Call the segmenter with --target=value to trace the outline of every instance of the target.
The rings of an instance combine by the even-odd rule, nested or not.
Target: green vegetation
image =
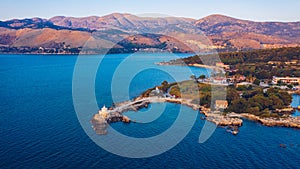
[[[199,104],[203,106],[210,107],[211,103],[211,85],[206,84],[198,83],[193,80],[188,80],[190,81],[184,81],[177,84],[173,86],[170,90],[170,94],[176,96],[174,97],[179,98],[191,99],[193,100],[192,102],[196,104]]]
[[[260,80],[259,79],[255,79],[253,83],[253,84],[258,85],[260,84]]]
[[[193,104],[199,104],[202,106],[209,107],[214,106],[214,102],[218,99],[222,99],[226,94],[226,90],[225,86],[214,85],[201,83],[195,82],[194,80],[190,80],[188,81],[184,81],[177,84],[171,87],[170,92],[170,94],[178,98],[191,99]],[[213,93],[213,98],[216,100],[212,100],[212,95]]]
[[[283,109],[288,107],[292,101],[292,96],[288,93],[286,91],[275,88],[271,88],[263,90],[263,87],[259,87],[260,82],[266,79],[270,81],[273,76],[300,76],[300,47],[296,47],[294,48],[288,48],[270,49],[247,51],[236,52],[220,53],[220,59],[226,64],[230,64],[231,68],[227,71],[227,75],[232,77],[242,75],[246,76],[243,80],[254,84],[236,86],[232,85],[226,87],[215,84],[207,84],[201,83],[206,77],[202,75],[198,77],[191,75],[190,80],[177,83],[169,84],[167,82],[163,82],[159,88],[165,92],[169,90],[170,94],[178,98],[191,99],[194,104],[199,104],[202,106],[214,108],[215,100],[224,100],[225,95],[228,102],[228,107],[224,112],[247,113],[263,117],[284,117],[284,114],[277,109]],[[181,64],[185,62],[185,64],[202,64],[201,57],[206,57],[206,61],[209,60],[210,55],[200,56],[195,56],[171,61],[167,64]],[[208,61],[211,65],[215,65],[213,61]],[[292,84],[286,87],[293,88]],[[218,74],[212,75],[218,77]],[[279,82],[279,86],[283,83]],[[227,94],[223,93],[227,90]]]
[[[248,113],[264,117],[278,117],[284,115],[276,112],[276,109],[281,109],[285,108],[289,106],[292,100],[292,96],[285,91],[275,88],[271,88],[264,92],[261,87],[243,86],[236,87],[234,86],[227,86],[224,90],[223,86],[199,83],[193,80],[189,80],[178,83],[174,83],[170,84],[163,82],[159,88],[163,90],[163,86],[170,89],[169,93],[177,98],[192,99],[193,104],[199,104],[206,107],[214,107],[215,100],[222,98],[222,94],[225,94],[224,91],[227,91],[226,95],[226,99],[228,102],[228,107],[224,112]],[[212,89],[214,94],[214,100],[212,100]],[[154,88],[149,90],[150,93]]]
[[[172,83],[168,83],[167,81],[163,81],[160,86],[156,86],[165,93],[166,93],[168,89],[175,85],[177,85],[177,84],[176,82]],[[155,90],[156,87],[152,87],[154,88],[151,88],[147,90],[140,95],[143,97],[149,97],[149,96],[151,92],[151,91]]]
[[[300,60],[300,47],[292,47],[288,48],[282,48],[266,49],[256,50],[246,51],[232,52],[220,53],[220,57],[222,61],[226,64],[233,65],[247,63],[258,63],[262,62],[266,63],[270,61],[288,62],[292,60]]]
[[[253,114],[259,116],[269,117],[272,116],[279,116],[280,114],[275,113],[276,108],[277,109],[282,109],[288,107],[292,101],[292,96],[285,91],[280,90],[275,88],[271,88],[269,89],[264,93],[262,88],[258,87],[255,87],[251,89],[245,87],[242,91],[238,89],[237,91],[235,87],[229,87],[228,89],[227,98],[229,105],[228,109],[226,111],[230,112],[241,113],[248,113]],[[239,89],[241,89],[240,86]]]
[[[249,77],[249,76],[260,79],[270,79],[274,76],[291,76],[300,77],[300,47],[289,47],[291,48],[286,48],[266,49],[246,51],[220,53],[219,56],[222,62],[231,66],[231,69],[236,71],[229,72],[228,75],[240,74]],[[212,55],[204,55],[200,56],[192,56],[187,58],[174,60],[169,61],[169,64],[203,64],[201,58],[205,58],[206,62],[210,63],[212,65],[216,64],[214,60],[209,61],[209,57],[213,58]]]

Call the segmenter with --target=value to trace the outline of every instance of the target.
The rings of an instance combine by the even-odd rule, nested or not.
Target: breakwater
[[[152,103],[158,103],[167,102],[185,105],[195,110],[200,110],[206,116],[206,120],[210,121],[214,123],[219,126],[242,126],[242,120],[238,118],[232,118],[222,115],[221,112],[211,112],[210,109],[204,107],[197,104],[193,104],[191,100],[178,98],[156,97],[138,97],[132,101],[128,101],[119,103],[117,103],[115,107],[111,107],[110,109],[102,108],[98,113],[94,115],[91,121],[93,127],[97,134],[105,134],[107,133],[106,129],[110,123],[118,122],[122,122],[127,123],[134,122],[122,113],[129,111],[137,111],[142,108],[147,107]]]

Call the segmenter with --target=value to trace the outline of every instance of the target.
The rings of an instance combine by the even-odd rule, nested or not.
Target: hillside
[[[201,30],[205,32],[214,43],[221,46],[231,46],[235,47],[239,49],[246,48],[267,48],[274,47],[291,46],[295,46],[299,45],[300,41],[300,22],[285,22],[287,23],[279,22],[257,22],[242,20],[220,15],[212,15],[196,21],[197,27]]]
[[[106,52],[111,48],[110,52],[115,53],[131,52],[141,50],[179,52],[192,52],[193,50],[186,44],[192,44],[196,46],[200,46],[204,50],[209,48],[221,51],[229,51],[268,48],[288,46],[298,46],[300,43],[300,22],[256,22],[237,19],[221,15],[213,15],[197,20],[188,18],[170,17],[160,18],[140,17],[129,14],[124,14],[115,13],[105,16],[94,16],[79,18],[72,17],[58,16],[48,19],[35,18],[27,19],[15,19],[7,21],[0,21],[0,53],[77,53],[83,48],[92,50],[85,53],[91,53]]]

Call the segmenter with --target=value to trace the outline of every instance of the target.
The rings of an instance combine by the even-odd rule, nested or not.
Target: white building
[[[157,87],[156,86],[155,90],[152,90],[149,95],[151,97],[163,97],[164,95],[162,91]]]
[[[227,78],[217,77],[216,78],[212,78],[212,82],[218,84],[227,84]]]
[[[241,86],[245,86],[254,85],[252,83],[248,82],[240,82],[242,83],[237,83],[236,85],[237,87]]]
[[[218,62],[217,61],[216,66],[219,67],[226,69],[230,69],[230,65],[226,65],[222,62]]]
[[[272,83],[274,84],[278,84],[279,80],[280,81],[286,84],[300,84],[300,78],[298,77],[279,77],[273,76]]]

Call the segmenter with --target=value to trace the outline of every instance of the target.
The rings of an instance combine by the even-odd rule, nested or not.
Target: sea
[[[104,106],[111,107],[115,101],[124,101],[134,98],[147,89],[159,85],[166,79],[169,83],[177,81],[188,80],[192,74],[198,76],[202,74],[209,76],[210,71],[202,68],[179,66],[160,66],[155,63],[172,59],[189,56],[189,54],[141,53],[137,54],[79,55],[0,55],[0,168],[131,168],[300,168],[300,129],[277,127],[267,127],[255,122],[245,120],[238,135],[232,135],[223,128],[217,128],[205,142],[199,143],[199,136],[202,130],[208,122],[200,118],[199,112],[178,104],[165,103],[153,104],[137,112],[128,112],[124,114],[137,121],[136,123],[125,124],[121,122],[111,124],[106,135],[95,135],[89,119],[98,111],[79,112],[78,105],[87,109],[93,107],[94,99],[98,109]],[[107,139],[115,130],[125,136],[133,138],[152,138],[169,130],[176,122],[180,113],[184,114],[189,117],[194,117],[194,123],[177,144],[157,154],[146,157],[132,157],[115,153],[102,146],[98,141],[115,142]],[[172,142],[173,137],[166,137],[158,144],[160,151],[167,142]],[[74,95],[79,89],[85,98],[81,103]],[[293,95],[293,106],[299,105],[300,99],[299,95]],[[115,150],[124,150],[128,147],[114,145]],[[147,155],[147,148],[140,147],[140,151]],[[78,78],[78,72],[83,72],[82,78]],[[161,111],[162,112],[148,111],[148,109]],[[181,127],[184,128],[185,122],[184,120]],[[85,86],[91,90],[85,91]],[[293,115],[299,116],[299,111]],[[159,149],[153,146],[153,150]],[[84,78],[90,76],[94,78]]]

